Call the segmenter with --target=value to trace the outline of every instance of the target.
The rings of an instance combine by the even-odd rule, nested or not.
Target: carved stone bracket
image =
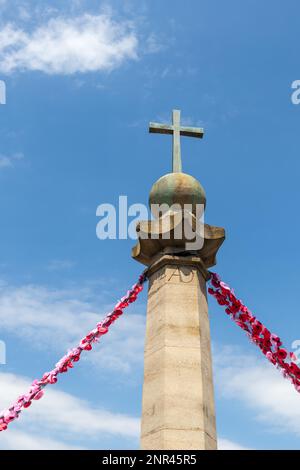
[[[206,269],[216,264],[216,256],[217,252],[225,238],[225,231],[222,227],[217,227],[206,224],[201,225],[193,214],[182,211],[175,214],[166,214],[159,219],[139,222],[137,226],[138,240],[137,244],[132,248],[132,257],[136,260],[147,266],[153,265],[157,257],[159,258],[163,255],[170,255],[181,258],[183,257],[200,260],[204,268]],[[182,227],[186,219],[190,225],[190,228],[198,239],[202,241],[200,249],[187,249],[192,240],[186,238],[184,232],[180,238],[176,237],[176,232],[180,226]]]

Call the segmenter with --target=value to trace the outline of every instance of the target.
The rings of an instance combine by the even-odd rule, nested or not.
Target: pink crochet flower
[[[228,285],[224,283],[216,273],[210,273],[210,286],[208,289],[208,293],[215,297],[218,303],[225,306],[225,311],[230,317],[241,329],[245,330],[250,340],[259,347],[262,352],[270,362],[282,372],[283,376],[289,379],[293,384],[298,392],[300,392],[300,368],[294,363],[297,359],[294,353],[288,351],[282,347],[282,343],[280,339],[277,335],[273,334],[259,321],[252,314],[249,310],[235,295],[233,290]]]
[[[117,303],[113,311],[107,315],[103,321],[97,324],[96,328],[90,331],[80,342],[78,346],[68,351],[68,353],[59,360],[53,370],[45,373],[40,380],[33,381],[27,394],[20,396],[10,408],[0,413],[0,432],[6,430],[9,423],[18,417],[22,409],[30,407],[33,400],[38,400],[43,397],[44,393],[43,388],[49,384],[53,384],[57,382],[57,374],[68,372],[68,369],[73,367],[73,363],[78,362],[81,356],[83,350],[88,351],[92,349],[91,343],[98,341],[98,338],[107,333],[110,325],[123,314],[123,309],[136,300],[137,296],[143,289],[143,284],[146,280],[146,275],[143,273],[139,278],[139,282],[133,285],[132,289]]]

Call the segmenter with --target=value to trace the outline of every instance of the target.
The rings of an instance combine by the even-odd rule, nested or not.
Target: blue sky
[[[203,1],[190,0],[184,5],[180,0],[74,1],[36,1],[1,0],[0,5],[0,79],[7,83],[7,105],[0,105],[0,337],[7,345],[7,365],[0,365],[0,408],[5,407],[34,379],[50,368],[60,356],[100,319],[136,279],[142,268],[129,256],[133,240],[99,240],[96,236],[96,207],[102,203],[117,204],[119,195],[128,195],[128,203],[146,203],[153,182],[171,169],[171,140],[168,136],[149,135],[147,129],[149,120],[169,121],[172,108],[181,108],[183,123],[205,127],[205,139],[182,139],[183,170],[199,179],[207,193],[206,223],[225,227],[227,235],[215,268],[259,318],[291,348],[292,341],[300,339],[298,306],[299,252],[296,239],[299,229],[299,141],[300,107],[291,103],[291,83],[299,78],[299,19],[296,0],[287,4],[274,0],[271,5],[254,0]],[[143,368],[143,347],[146,293],[132,306],[101,344],[30,409],[0,437],[0,448],[88,448],[93,449],[138,448]],[[298,449],[300,434],[300,398],[239,331],[211,299],[210,310],[216,392],[217,425],[221,448]]]

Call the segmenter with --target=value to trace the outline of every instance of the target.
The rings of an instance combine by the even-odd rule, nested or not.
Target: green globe
[[[167,209],[159,211],[157,209],[157,205],[166,205],[170,207],[176,204],[183,208],[185,205],[190,205],[192,209],[192,213],[196,215],[196,206],[202,204],[205,209],[206,202],[206,198],[204,189],[196,179],[190,175],[179,172],[173,172],[175,173],[170,173],[163,176],[156,181],[152,187],[149,198],[149,203],[152,214],[156,217],[160,214],[166,212]],[[188,209],[187,206],[184,208]]]

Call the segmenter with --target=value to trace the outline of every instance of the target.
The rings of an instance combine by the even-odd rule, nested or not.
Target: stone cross
[[[144,374],[142,407],[141,448],[148,450],[180,450],[217,449],[213,382],[208,309],[206,294],[206,283],[210,275],[208,269],[216,263],[216,254],[225,237],[224,228],[204,224],[204,232],[196,223],[196,214],[193,209],[195,204],[205,203],[205,192],[199,182],[192,176],[181,172],[180,143],[180,135],[203,137],[203,129],[180,127],[180,111],[173,110],[173,125],[150,124],[150,132],[173,134],[173,172],[162,176],[154,184],[150,192],[149,203],[151,207],[153,200],[158,204],[170,201],[181,205],[191,202],[191,211],[187,219],[203,242],[202,248],[191,250],[187,247],[188,239],[182,229],[182,237],[175,237],[175,229],[185,221],[186,212],[180,211],[166,223],[167,213],[150,220],[139,222],[137,226],[138,240],[131,253],[135,260],[147,266],[147,275],[149,282],[148,292],[146,332],[144,358]]]
[[[191,127],[184,127],[180,125],[180,110],[172,110],[172,125],[156,123],[150,122],[149,127],[149,133],[173,134],[173,155],[172,159],[173,163],[172,168],[173,166],[172,172],[181,172],[182,169],[180,139],[180,135],[192,137],[202,138],[204,134],[203,128]]]

